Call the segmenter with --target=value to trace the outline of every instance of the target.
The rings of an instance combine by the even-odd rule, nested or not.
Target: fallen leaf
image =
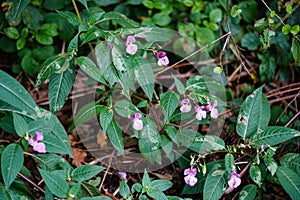
[[[83,149],[77,148],[72,148],[72,150],[74,157],[72,163],[73,165],[77,166],[81,166],[85,161],[84,162],[86,155],[87,157],[87,153],[82,150]]]
[[[104,135],[104,133],[101,129],[98,131],[97,138],[97,144],[99,144],[101,149],[103,149],[106,145],[107,147],[107,137],[105,133]]]

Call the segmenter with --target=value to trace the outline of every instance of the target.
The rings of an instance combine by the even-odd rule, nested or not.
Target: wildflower
[[[196,119],[200,121],[201,120],[206,118],[206,111],[202,109],[204,109],[204,107],[202,106],[195,106],[194,108],[197,113],[196,115]]]
[[[183,99],[180,104],[181,105],[180,110],[180,111],[184,113],[188,113],[191,109],[190,100],[188,99]]]
[[[132,115],[130,119],[133,121],[133,128],[136,130],[142,130],[143,128],[143,121],[139,118],[142,118],[142,115],[140,113],[136,113],[133,117]]]
[[[36,131],[35,134],[35,136],[29,139],[28,142],[32,147],[33,145],[33,149],[38,152],[41,153],[46,153],[46,147],[44,143],[43,142],[39,142],[43,140],[43,134],[40,132]]]
[[[158,65],[161,66],[167,66],[169,64],[169,60],[167,56],[166,57],[166,52],[160,51],[156,53],[155,56],[158,60]]]
[[[184,176],[185,183],[189,185],[190,186],[194,186],[197,182],[197,178],[195,177],[197,173],[197,169],[195,168],[187,168],[189,169],[185,169],[184,172],[185,178]]]
[[[125,43],[126,48],[126,52],[131,55],[134,55],[137,51],[137,46],[136,44],[132,44],[137,40],[134,38],[134,36],[129,35],[126,40]]]
[[[237,188],[241,183],[241,181],[240,174],[239,174],[234,171],[232,171],[230,177],[229,181],[228,179],[228,184],[230,188]]]
[[[135,42],[136,40],[134,36],[129,35],[126,40],[125,45],[126,46],[127,46]]]
[[[127,181],[127,176],[126,172],[118,172],[119,176],[126,181]]]
[[[205,106],[204,109],[211,112],[210,114],[212,118],[218,118],[218,111],[215,107],[217,106],[217,102],[215,99],[214,102]]]

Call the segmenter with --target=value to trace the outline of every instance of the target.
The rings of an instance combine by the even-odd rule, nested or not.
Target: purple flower
[[[136,41],[135,37],[130,35],[129,35],[126,40],[125,42],[125,46],[127,46],[131,44]]]
[[[180,111],[184,113],[188,113],[191,109],[190,100],[186,98],[187,99],[183,99],[180,104],[181,105],[180,110]]]
[[[189,185],[190,186],[194,186],[197,182],[197,178],[195,177],[197,173],[197,169],[195,168],[187,168],[189,169],[185,169],[184,172],[185,177],[184,178],[185,183]]]
[[[42,141],[44,139],[43,136],[44,135],[40,132],[36,131],[35,134],[35,136],[29,139],[28,142],[32,147],[33,145],[33,149],[38,152],[41,153],[46,153],[46,147],[44,143],[39,141]]]
[[[195,106],[194,108],[197,113],[196,115],[196,119],[200,121],[201,120],[206,118],[206,111],[202,109],[204,109],[204,107],[202,106]]]
[[[234,171],[232,171],[230,177],[229,181],[228,179],[228,184],[230,188],[237,188],[241,183],[241,181],[240,174],[239,174]]]
[[[113,47],[113,45],[111,44],[109,44],[109,49],[112,49]]]
[[[143,121],[139,118],[142,118],[142,115],[140,113],[136,113],[133,117],[132,115],[130,119],[133,121],[133,128],[136,130],[142,130],[143,128]]]
[[[127,181],[127,176],[126,172],[118,172],[119,176],[123,179]]]
[[[136,45],[132,43],[130,43],[126,48],[126,52],[131,55],[134,55],[137,51],[137,45]]]
[[[167,66],[169,64],[169,60],[167,56],[166,57],[166,52],[160,51],[156,53],[155,56],[158,60],[158,65],[161,66]]]
[[[204,110],[209,111],[212,113],[210,114],[212,118],[218,118],[218,111],[215,107],[217,106],[217,102],[215,99],[214,102],[205,106],[204,109]]]

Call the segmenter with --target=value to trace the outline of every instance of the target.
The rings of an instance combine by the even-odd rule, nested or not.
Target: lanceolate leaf
[[[109,139],[112,145],[123,155],[124,153],[124,146],[122,134],[122,131],[119,126],[115,120],[112,120],[112,121],[108,127],[107,132]]]
[[[42,83],[51,75],[56,72],[63,71],[69,66],[69,59],[67,58],[63,55],[58,55],[47,59],[43,64],[39,73],[37,76],[37,78],[35,86],[36,87],[40,85]]]
[[[128,118],[128,120],[131,116],[136,115],[134,114],[140,111],[131,103],[125,100],[120,100],[115,103],[115,109],[117,113],[121,116],[125,118]]]
[[[271,113],[270,106],[267,99],[263,93],[262,98],[262,103],[261,105],[259,118],[258,125],[258,129],[264,129],[268,126],[271,115]]]
[[[173,36],[174,35],[174,31],[171,31],[170,29],[155,27],[142,27],[140,28],[135,28],[127,29],[124,31],[126,35],[134,34],[134,36],[138,38],[142,38],[149,42],[162,41],[166,41],[170,40]]]
[[[16,113],[13,113],[13,122],[15,123],[13,123],[17,134],[21,137],[25,136],[26,132],[27,130],[28,132],[28,126],[24,118],[20,115]]]
[[[285,155],[281,158],[280,162],[281,164],[282,165],[296,172],[300,177],[300,154],[296,153],[289,153]]]
[[[300,42],[295,38],[293,38],[292,41],[291,51],[293,55],[295,62],[297,66],[300,66]]]
[[[82,56],[77,58],[76,57],[76,61],[80,68],[88,75],[95,80],[99,82],[105,83],[102,77],[102,75],[100,69],[96,66],[94,62],[87,57]]]
[[[238,117],[238,121],[236,126],[237,132],[243,139],[250,137],[251,135],[257,131],[258,127],[258,125],[262,117],[262,116],[259,115],[262,113],[261,109],[263,108],[262,105],[262,87],[261,87],[256,90],[249,96],[246,99],[243,104],[239,114]]]
[[[289,195],[293,200],[299,199],[300,195],[300,176],[290,169],[283,166],[279,166],[277,171],[276,174],[279,180],[279,181],[284,189]]]
[[[52,112],[56,112],[60,110],[63,106],[69,93],[70,92],[73,85],[75,72],[75,67],[71,67],[60,73],[51,75],[50,77],[49,88],[49,92],[48,96],[50,103],[50,111]]]
[[[248,184],[250,185],[246,185],[241,191],[239,195],[239,200],[254,200],[256,195],[257,189],[257,187],[253,184]]]
[[[107,12],[109,13],[105,13],[100,21],[113,20],[113,22],[115,22],[124,27],[138,27],[139,25],[138,23],[128,18],[124,15],[120,13],[116,12]]]
[[[109,108],[105,107],[103,107],[103,109],[101,113],[100,114],[100,124],[102,128],[104,133],[106,133],[107,129],[109,125],[113,119],[113,110]]]
[[[94,165],[83,165],[76,168],[72,171],[71,176],[73,180],[82,181],[90,179],[99,173],[106,168],[100,166]]]
[[[141,57],[139,57],[134,60],[134,63],[135,67],[134,71],[136,78],[139,84],[150,100],[152,100],[152,97],[154,89],[154,75],[153,73],[151,64],[148,61]]]
[[[15,26],[19,23],[21,16],[21,15],[26,8],[27,6],[30,2],[30,0],[21,0],[23,1],[16,0],[14,0],[9,2],[12,2],[12,8],[6,13],[8,14],[7,19],[9,23],[11,26]]]
[[[225,144],[223,140],[221,138],[214,136],[209,135],[203,136],[199,134],[197,134],[197,135],[192,143],[188,148],[192,150],[201,154],[203,154],[207,152],[210,152],[214,150],[218,150],[223,149],[225,148]]]
[[[262,145],[267,145],[274,146],[276,145],[284,142],[295,137],[296,137],[300,136],[300,132],[296,130],[289,128],[277,126],[271,126],[266,128],[263,130],[259,131],[253,135],[251,137],[249,142],[251,143],[249,144]]]
[[[27,113],[28,114],[34,114],[36,113],[35,108],[37,106],[32,98],[29,94],[20,83],[13,78],[9,75],[1,70],[0,71],[0,100],[5,102]]]
[[[9,188],[17,176],[21,169],[23,165],[24,159],[23,152],[21,146],[17,144],[12,143],[6,147],[2,153],[1,158],[1,169],[2,177],[6,186],[6,188]]]
[[[170,118],[171,117],[173,113],[176,109],[179,103],[179,95],[175,93],[172,91],[164,93],[160,96],[160,100],[163,111],[164,117],[164,121],[165,123],[169,122]]]

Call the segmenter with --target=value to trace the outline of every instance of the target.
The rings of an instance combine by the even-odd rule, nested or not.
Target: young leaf
[[[99,173],[106,168],[103,168],[105,167],[94,165],[83,165],[74,169],[71,174],[72,179],[78,181],[82,181],[90,179]]]
[[[281,165],[282,165],[294,171],[300,176],[300,154],[296,153],[287,153],[289,154],[285,154],[280,160]]]
[[[129,187],[123,179],[120,184],[120,194],[123,198],[127,199],[125,198],[129,197],[130,193],[130,188]]]
[[[249,141],[251,144],[255,144],[260,146],[263,145],[267,145],[274,146],[278,144],[282,143],[290,139],[300,136],[300,132],[296,130],[289,128],[277,126],[271,126],[269,127],[268,127],[263,130],[259,131],[253,135],[251,137]]]
[[[40,169],[38,169],[42,177],[50,191],[55,195],[61,198],[66,198],[69,188],[69,186],[66,180],[64,180],[61,176],[57,176],[54,172],[56,171],[50,172]]]
[[[75,59],[77,63],[81,69],[83,71],[92,78],[97,81],[102,83],[106,83],[105,82],[102,77],[102,74],[100,70],[95,64],[94,62],[87,57],[83,56],[82,56]]]
[[[154,75],[153,73],[151,64],[145,59],[141,57],[136,57],[134,60],[134,67],[135,65],[134,73],[139,84],[150,100],[152,100],[152,97],[154,89]]]
[[[109,126],[108,125],[107,133],[110,141],[113,146],[123,155],[124,155],[124,146],[122,134],[122,130],[120,128],[118,124],[115,120],[112,120]]]
[[[160,100],[163,111],[164,117],[164,122],[167,123],[169,122],[170,118],[176,109],[179,104],[179,95],[175,93],[172,91],[164,93],[163,92],[160,96]]]
[[[243,139],[245,139],[249,137],[259,129],[258,125],[260,121],[263,116],[259,115],[262,113],[262,87],[261,87],[257,89],[251,94],[251,95],[247,97],[243,104],[238,116],[238,121],[236,126],[237,132]]]
[[[13,113],[13,122],[15,123],[13,123],[17,134],[21,137],[25,136],[25,135],[28,130],[28,126],[26,122],[22,116],[16,113]]]
[[[12,77],[6,73],[4,71],[0,70],[0,100],[21,110],[22,111],[27,112],[27,114],[34,114],[36,113],[35,108],[37,106],[32,98],[29,94],[19,82]]]
[[[60,73],[56,74],[52,74],[50,77],[49,88],[48,96],[50,103],[50,111],[53,112],[58,112],[63,106],[69,93],[71,90],[73,85],[75,73],[75,67],[71,67]]]
[[[6,188],[9,188],[17,176],[21,169],[23,165],[24,159],[23,152],[21,146],[17,144],[12,143],[7,146],[2,153],[1,158],[1,171],[3,180],[5,184]]]
[[[148,187],[150,185],[151,181],[151,180],[148,173],[147,173],[146,169],[145,169],[142,180],[142,186],[144,187]]]
[[[253,184],[249,184],[244,187],[243,188],[240,193],[239,196],[239,200],[254,200],[257,192],[257,187]]]
[[[276,174],[279,180],[279,181],[284,189],[289,195],[292,199],[299,199],[300,195],[300,176],[290,169],[283,166],[279,166],[277,171]]]
[[[103,107],[102,112],[100,114],[100,124],[102,128],[104,133],[106,133],[107,129],[109,125],[113,119],[113,110],[107,107]]]

